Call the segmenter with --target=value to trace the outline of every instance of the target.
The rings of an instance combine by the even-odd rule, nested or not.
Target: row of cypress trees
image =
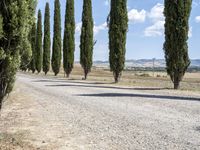
[[[167,72],[170,76],[174,84],[175,89],[179,89],[179,84],[183,77],[190,63],[187,44],[189,27],[188,22],[191,10],[191,6],[192,0],[179,1],[165,0],[165,7],[164,14],[166,19],[165,28],[165,38],[164,49],[167,68]],[[109,36],[109,48],[110,50],[109,55],[110,69],[113,73],[114,79],[116,83],[118,82],[124,69],[125,64],[126,42],[126,37],[128,29],[127,0],[111,0],[110,4],[111,8],[108,18]],[[85,79],[87,79],[87,75],[91,70],[94,44],[93,37],[93,29],[92,4],[92,0],[83,0],[82,27],[80,41],[80,62],[84,72]],[[75,28],[74,7],[74,0],[67,0],[66,4],[65,23],[63,43],[63,67],[68,78],[73,68],[75,44],[74,41]],[[54,25],[54,33],[51,65],[52,63],[52,69],[56,76],[59,72],[61,61],[61,29],[60,6],[59,0],[55,0]],[[43,70],[45,74],[49,71],[50,65],[50,25],[49,4],[47,3],[45,11],[44,35],[43,54]],[[32,62],[33,65],[35,60],[35,67],[38,72],[41,72],[42,56],[42,36],[41,13],[39,10],[36,39],[36,46],[35,52],[36,56]],[[33,48],[34,50],[34,43]]]
[[[32,60],[29,67],[29,70],[32,70],[33,74],[36,70],[39,74],[40,73],[42,69],[45,74],[49,73],[50,68],[50,64],[51,62],[52,69],[55,75],[59,74],[61,63],[61,51],[62,47],[61,36],[61,23],[60,4],[59,0],[55,0],[54,7],[55,5],[54,14],[54,25],[53,36],[52,53],[52,57],[50,61],[50,59],[51,53],[50,55],[51,49],[51,43],[50,22],[50,12],[49,3],[46,3],[45,11],[44,26],[44,38],[42,41],[42,17],[41,10],[38,11],[37,28],[34,23],[31,33],[32,49],[33,56],[32,54]],[[74,7],[74,0],[67,0],[66,5],[65,26],[64,32],[63,47],[63,66],[64,70],[68,77],[72,70],[74,61],[74,53],[75,45],[74,40],[75,28]],[[43,40],[43,45],[42,43]]]
[[[49,3],[46,3],[45,11],[44,26],[44,37],[42,41],[43,34],[42,31],[42,17],[41,10],[38,11],[37,26],[34,24],[32,28],[31,36],[32,48],[32,60],[30,64],[29,69],[34,73],[36,70],[39,74],[40,73],[42,69],[44,73],[47,74],[50,69],[50,55],[51,47],[50,18],[50,10]],[[61,31],[60,33],[61,27],[59,29],[60,21],[60,7],[59,0],[55,0],[55,12],[54,23],[55,21],[54,28],[54,34],[55,32],[53,46],[52,64],[52,68],[56,75],[57,75],[59,69],[55,68],[59,65],[59,61],[55,61],[58,60],[56,59],[61,57]]]
[[[27,65],[34,73],[36,69],[39,73],[43,67],[45,74],[49,71],[50,65],[50,17],[49,4],[47,3],[45,11],[44,31],[43,48],[42,47],[42,17],[41,12],[39,9],[37,26],[33,23],[35,11],[36,1],[34,0],[1,0],[0,3],[0,109],[1,109],[3,98],[12,91],[15,79],[16,72],[19,67],[24,70]],[[164,11],[165,19],[165,39],[164,48],[167,70],[174,84],[174,89],[178,89],[180,87],[180,83],[190,63],[187,44],[189,27],[189,19],[191,10],[192,0],[164,0],[165,7]],[[124,68],[125,58],[126,33],[128,29],[127,4],[127,0],[111,0],[111,8],[108,20],[109,31],[110,67],[116,81],[117,83]],[[84,0],[82,19],[81,42],[80,46],[81,52],[80,62],[84,70],[85,78],[86,80],[88,74],[91,70],[93,49],[94,44],[93,39],[92,0]],[[74,17],[74,0],[67,0],[66,7],[65,33],[63,41],[63,51],[64,69],[68,77],[73,67],[74,55],[74,32],[75,28]],[[58,75],[61,63],[61,27],[60,4],[59,0],[55,0],[54,31],[52,60],[51,61],[53,72]],[[32,58],[29,64],[25,62],[29,62],[31,54],[30,49],[32,49]]]
[[[125,57],[126,34],[128,26],[127,23],[128,21],[126,5],[127,1],[119,0],[121,1],[113,1],[111,3],[110,24],[109,28],[110,42],[110,65],[114,75],[116,83],[119,79],[119,78],[124,67]],[[50,65],[50,47],[51,43],[50,36],[50,14],[49,5],[47,2],[45,10],[44,28],[43,53],[43,58],[42,55],[42,17],[40,9],[38,12],[38,19],[35,39],[36,45],[33,44],[32,49],[33,49],[33,53],[32,62],[30,68],[34,74],[36,69],[39,74],[43,65],[43,70],[45,74],[49,71]],[[91,71],[93,59],[93,48],[95,43],[93,40],[93,25],[94,27],[92,12],[92,0],[84,0],[83,6],[82,21],[82,25],[80,41],[80,62],[82,67],[84,71],[84,76],[87,80],[87,74]],[[67,0],[66,4],[65,23],[63,43],[63,66],[64,70],[68,78],[73,68],[74,60],[75,40],[74,36],[75,32],[74,3],[74,0]],[[52,56],[51,63],[53,72],[54,72],[56,76],[59,72],[61,63],[61,25],[60,8],[60,4],[59,0],[55,0],[54,21],[54,32],[53,41]],[[35,26],[33,26],[33,36],[34,34]],[[114,39],[118,38],[118,44]],[[117,7],[119,11],[114,11]]]
[[[31,69],[34,74],[35,70],[40,74],[42,67],[44,73],[47,74],[50,69],[50,51],[51,47],[50,30],[50,14],[49,3],[46,3],[45,13],[44,26],[44,34],[43,45],[42,42],[42,17],[41,10],[38,11],[37,27],[35,27],[35,23],[33,26],[31,39],[32,43],[32,60],[29,67],[29,71]],[[93,44],[93,29],[92,6],[92,2],[89,0],[84,0],[82,19],[83,25],[82,24],[81,41],[80,47],[81,51],[81,57],[80,61],[83,68],[86,80],[88,74],[91,70],[92,64]],[[63,67],[66,75],[69,76],[73,68],[74,61],[75,39],[74,34],[75,36],[75,28],[74,5],[74,0],[66,0],[66,4],[65,23],[63,43]],[[55,75],[59,74],[61,63],[61,51],[62,47],[61,40],[61,21],[60,8],[60,4],[59,0],[55,0],[54,19],[54,33],[53,37],[52,56],[51,63],[52,69]],[[35,46],[34,44],[35,41]]]

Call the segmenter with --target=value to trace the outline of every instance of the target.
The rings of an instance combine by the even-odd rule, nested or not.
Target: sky
[[[127,35],[126,54],[126,60],[135,59],[150,59],[154,58],[159,59],[164,59],[163,45],[164,41],[164,18],[163,13],[164,5],[163,7],[164,0],[128,0],[128,5],[127,3],[129,22],[129,27]],[[110,10],[110,0],[92,0],[93,9],[94,29],[94,40],[98,40],[94,48],[93,57],[94,61],[95,60],[107,61],[109,53],[108,44],[108,29],[106,23],[107,17]],[[189,55],[191,59],[200,59],[200,0],[193,0],[191,16],[190,17],[190,27],[188,44],[189,48]],[[75,54],[75,60],[79,61],[80,50],[79,48],[80,42],[81,20],[82,12],[83,0],[75,0],[75,12],[76,28],[75,41],[76,45]],[[44,18],[45,5],[48,1],[50,5],[51,21],[51,36],[53,36],[53,22],[54,4],[54,0],[38,0],[37,10],[41,9]],[[66,0],[60,0],[61,8],[62,35],[63,38],[64,21]]]

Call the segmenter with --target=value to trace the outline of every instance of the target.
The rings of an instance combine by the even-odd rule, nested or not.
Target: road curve
[[[102,83],[61,79],[52,77],[44,78],[45,77],[18,74],[16,83],[17,91],[29,98],[27,99],[27,103],[29,103],[27,112],[30,112],[30,117],[22,127],[30,129],[29,141],[34,145],[48,149],[68,150],[72,149],[95,150],[139,150],[143,149],[152,150],[165,150],[200,149],[200,95],[191,96],[173,95],[169,96],[165,90],[159,89],[131,88],[121,87],[117,87],[113,85],[107,85]]]

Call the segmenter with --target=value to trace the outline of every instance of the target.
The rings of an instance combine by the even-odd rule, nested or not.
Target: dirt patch
[[[19,88],[14,88],[13,92],[6,98],[2,109],[0,113],[0,123],[1,121],[0,128],[0,150],[34,150],[38,149],[36,148],[28,141],[26,140],[28,139],[30,135],[30,131],[29,130],[25,128],[27,120],[27,119],[30,114],[27,104],[23,105],[27,102],[28,104],[28,97],[21,92],[23,91],[20,90],[20,85],[17,85]]]
[[[35,150],[37,149],[33,147],[29,142],[25,142],[26,137],[27,139],[27,134],[24,132],[17,132],[12,134],[10,133],[1,133],[0,136],[0,150]]]

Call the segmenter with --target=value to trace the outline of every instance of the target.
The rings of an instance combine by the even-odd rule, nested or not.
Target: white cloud
[[[157,22],[153,24],[153,25],[146,28],[144,32],[145,36],[150,37],[155,37],[164,35],[164,27],[165,21],[157,21]],[[191,38],[192,36],[192,32],[193,28],[191,27],[190,26],[188,33],[188,37]]]
[[[141,23],[145,21],[146,17],[146,11],[144,10],[139,11],[135,9],[133,9],[129,11],[128,14],[129,21],[133,22],[134,23]]]
[[[195,19],[196,22],[199,23],[200,23],[200,16],[197,16]]]
[[[144,35],[148,37],[153,37],[162,36],[164,33],[164,26],[165,22],[163,13],[164,9],[164,5],[159,3],[158,3],[149,11],[151,12],[148,12],[147,16],[153,24],[145,29],[144,31]]]
[[[159,21],[155,22],[152,26],[147,27],[144,32],[145,36],[150,37],[162,36],[164,32],[164,25],[165,21]]]
[[[94,35],[97,35],[100,31],[108,29],[107,28],[107,23],[106,22],[98,26],[94,25]]]
[[[151,10],[148,14],[148,17],[154,22],[161,21],[159,20],[164,20],[164,16],[163,13],[164,9],[164,5],[159,3],[157,3]]]
[[[81,32],[82,22],[80,22],[76,24],[76,28],[75,31],[76,33],[80,33]]]
[[[94,31],[94,35],[97,35],[100,31],[108,29],[107,28],[107,23],[106,22],[102,24],[97,26],[95,24],[93,30]],[[76,33],[80,33],[81,31],[82,23],[80,22],[76,24],[76,30],[75,28]]]

